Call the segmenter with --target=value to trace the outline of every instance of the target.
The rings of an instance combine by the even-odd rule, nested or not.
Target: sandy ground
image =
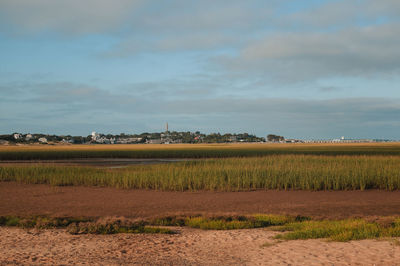
[[[181,228],[177,235],[144,234],[92,235],[71,235],[60,229],[39,231],[33,230],[29,231],[22,229],[1,227],[0,232],[0,264],[59,264],[70,265],[74,264],[109,265],[123,264],[180,265],[288,265],[400,265],[400,246],[391,241],[373,240],[354,241],[345,243],[316,240],[277,242],[271,238],[277,233],[261,229],[222,231],[207,231],[185,228]]]
[[[11,264],[57,264],[70,265],[74,264],[109,265],[123,264],[172,265],[322,265],[400,265],[400,246],[393,241],[366,240],[343,243],[316,240],[277,242],[271,238],[277,233],[262,229],[223,231],[206,231],[187,228],[178,228],[179,233],[175,235],[146,234],[90,235],[72,235],[61,229],[39,231],[5,227],[0,227],[0,265]],[[264,191],[242,192],[167,192],[91,187],[53,187],[46,185],[24,185],[11,182],[0,182],[0,215],[17,215],[84,216],[89,217],[122,216],[134,218],[147,218],[157,216],[188,214],[245,214],[264,213],[300,215],[311,216],[315,218],[340,218],[400,215],[400,191],[391,192],[374,190],[364,191],[311,192],[307,191]]]
[[[317,218],[328,218],[332,219],[354,217],[379,216],[387,216],[400,215],[400,191],[393,192],[376,190],[360,191],[333,191],[329,192],[323,191],[316,192],[304,191],[269,191],[235,192],[166,192],[147,190],[127,190],[111,188],[89,187],[53,187],[46,185],[24,185],[13,182],[0,182],[0,215],[16,215],[23,216],[32,215],[104,217],[122,216],[132,218],[146,218],[158,216],[194,214],[216,215],[225,214],[250,214],[259,213],[301,215]]]

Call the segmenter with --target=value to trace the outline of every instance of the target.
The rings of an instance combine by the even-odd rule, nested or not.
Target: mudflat
[[[37,231],[2,227],[0,231],[0,245],[7,248],[0,249],[0,264],[74,265],[78,264],[115,265],[262,265],[400,265],[400,246],[394,241],[367,240],[346,242],[329,242],[325,240],[303,240],[278,242],[272,238],[278,233],[262,229],[218,231],[183,228],[179,228],[180,233],[173,235],[151,234],[84,235],[72,235],[61,229]]]
[[[0,215],[16,215],[20,216],[35,215],[86,217],[122,216],[132,218],[146,218],[171,215],[192,215],[196,214],[211,215],[253,214],[258,213],[300,215],[321,218],[338,219],[354,217],[387,216],[400,215],[400,191],[367,190],[363,191],[279,191],[217,192],[204,191],[196,192],[171,192],[148,190],[134,190],[99,187],[57,187],[39,184],[30,185],[11,182],[0,182]]]

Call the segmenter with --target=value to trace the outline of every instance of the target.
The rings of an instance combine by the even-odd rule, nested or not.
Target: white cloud
[[[327,1],[327,2],[308,9],[285,16],[283,21],[280,22],[284,25],[295,24],[295,25],[310,26],[314,28],[322,28],[330,27],[341,28],[360,23],[375,23],[381,19],[398,20],[400,12],[400,2],[396,0],[368,0],[354,1],[341,0],[337,1]]]
[[[230,70],[248,73],[257,73],[281,80],[304,80],[326,78],[337,76],[364,76],[396,73],[400,68],[400,27],[398,23],[360,28],[353,28],[336,32],[328,32],[316,33],[312,32],[302,33],[277,33],[249,43],[246,47],[241,50],[239,56],[220,58],[220,61]]]
[[[34,33],[50,31],[72,34],[97,33],[120,27],[127,18],[132,15],[136,8],[140,6],[143,0],[115,0],[111,1],[105,0],[70,0],[66,1],[62,0],[2,0],[0,3],[0,21],[5,31],[12,33]]]

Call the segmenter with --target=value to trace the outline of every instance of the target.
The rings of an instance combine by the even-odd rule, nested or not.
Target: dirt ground
[[[232,214],[253,214],[257,213],[302,215],[317,218],[329,218],[334,219],[338,218],[400,215],[400,191],[391,192],[379,190],[357,191],[321,191],[317,192],[303,191],[268,191],[234,192],[166,192],[147,190],[127,190],[111,188],[89,187],[54,187],[46,185],[26,185],[13,182],[0,182],[0,215],[17,215],[21,216],[32,215],[104,217],[109,216],[122,216],[132,218],[146,218],[159,216],[201,214],[211,215]]]
[[[0,264],[34,264],[41,265],[45,264],[70,265],[82,264],[99,265],[122,265],[129,264],[152,265],[400,265],[400,246],[393,241],[383,240],[374,240],[352,241],[347,243],[335,242],[328,242],[324,240],[302,240],[282,242],[277,242],[271,238],[277,233],[261,229],[222,231],[208,231],[185,228],[180,228],[180,233],[173,235],[147,234],[89,235],[71,235],[60,229],[37,231],[2,227],[0,231]]]
[[[83,235],[71,235],[62,229],[30,230],[0,226],[0,265],[8,264],[67,265],[83,264],[102,265],[138,264],[145,265],[310,265],[400,265],[400,240],[374,240],[352,241],[347,243],[331,242],[324,240],[302,240],[278,242],[272,238],[277,233],[262,229],[222,231],[209,231],[186,228],[177,228],[178,234],[173,235],[151,234]],[[0,182],[0,215],[16,215],[23,216],[32,215],[106,217],[123,216],[133,218],[147,218],[159,216],[201,214],[207,215],[268,213],[312,216],[316,218],[338,218],[400,215],[400,191],[391,192],[374,190],[364,191],[311,192],[307,191],[264,191],[242,192],[168,192],[92,187],[53,187],[46,185],[25,185],[12,182]]]

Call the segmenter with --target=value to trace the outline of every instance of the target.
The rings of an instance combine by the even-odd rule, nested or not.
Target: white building
[[[91,135],[92,135],[92,140],[96,141],[100,136],[100,134],[93,131]]]
[[[41,143],[47,143],[47,139],[43,137],[42,137],[37,140]]]

